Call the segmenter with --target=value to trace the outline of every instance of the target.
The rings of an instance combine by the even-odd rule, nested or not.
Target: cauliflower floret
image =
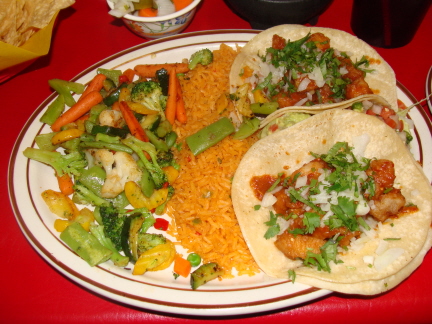
[[[104,149],[99,149],[94,154],[95,161],[103,166],[107,176],[101,190],[101,196],[105,198],[114,198],[124,190],[125,183],[129,181],[133,181],[137,182],[141,179],[142,173],[133,157],[129,154],[124,152],[116,152],[115,154],[108,150]]]
[[[122,128],[125,124],[124,118],[123,117],[120,111],[107,109],[108,110],[103,110],[99,115],[99,119],[100,125],[107,126],[115,127],[118,128]]]

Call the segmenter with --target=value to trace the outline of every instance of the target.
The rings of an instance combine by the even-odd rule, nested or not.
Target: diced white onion
[[[273,195],[282,189],[284,188],[281,186],[276,186],[273,190],[268,193]]]
[[[374,104],[371,108],[374,114],[375,113],[376,115],[380,115],[383,107],[379,105]]]
[[[281,217],[277,217],[277,219],[276,221],[280,228],[279,234],[281,234],[287,230],[294,220],[290,219],[288,221]]]
[[[308,74],[310,79],[315,81],[316,85],[321,88],[322,87],[324,86],[325,82],[323,75],[323,73],[319,66],[316,66],[311,73]]]
[[[298,177],[296,181],[295,188],[299,188],[305,186],[307,183],[307,176],[302,176]]]
[[[306,98],[302,99],[293,105],[296,106],[301,106],[308,101],[308,100],[307,96]]]
[[[367,264],[373,264],[374,262],[374,256],[369,255],[365,255],[364,257],[363,255],[363,261]]]
[[[381,255],[387,250],[388,246],[388,242],[383,240],[380,240],[377,248],[375,252],[377,255]]]
[[[366,215],[370,212],[370,208],[368,204],[365,201],[357,203],[356,214],[362,216]]]
[[[262,207],[269,207],[276,203],[277,199],[273,194],[267,192],[267,193],[264,194],[261,204]]]
[[[157,16],[163,16],[171,14],[175,12],[175,8],[174,3],[169,0],[154,0],[155,5],[156,4],[158,12]]]
[[[392,263],[400,256],[405,252],[405,250],[401,248],[391,248],[387,250],[383,253],[383,254],[377,257],[374,262],[374,266],[377,271],[380,271],[384,269],[389,265]]]
[[[372,107],[373,103],[372,102],[368,100],[364,100],[363,102],[362,100],[363,107],[367,109],[370,109],[368,108]]]
[[[300,83],[297,89],[298,92],[301,92],[307,89],[307,87],[311,81],[310,79],[306,77],[306,78],[303,79]]]
[[[342,75],[344,75],[348,73],[348,71],[345,66],[343,66],[339,69],[339,73]]]

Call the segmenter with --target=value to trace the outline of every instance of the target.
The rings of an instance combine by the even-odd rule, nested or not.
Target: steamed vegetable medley
[[[142,17],[150,17],[163,16],[171,14],[177,11],[181,10],[191,4],[193,0],[112,0],[114,7],[109,13],[114,16],[120,18],[127,14],[131,14]]]
[[[202,264],[199,255],[193,254],[184,257],[176,251],[175,245],[164,234],[170,223],[162,216],[167,202],[174,194],[172,184],[179,175],[179,167],[173,157],[173,149],[181,149],[176,142],[177,135],[173,130],[173,123],[183,124],[187,122],[179,79],[190,69],[203,62],[194,55],[189,63],[139,65],[127,71],[98,69],[97,74],[87,86],[79,83],[55,79],[49,81],[50,86],[58,93],[58,97],[52,102],[40,120],[51,126],[52,131],[35,137],[37,147],[27,147],[23,154],[30,159],[44,163],[52,167],[58,180],[59,190],[47,189],[41,195],[51,211],[59,217],[53,223],[63,241],[92,267],[109,260],[119,267],[133,266],[132,274],[140,275],[146,272],[166,269],[173,264],[174,276],[188,277],[192,267],[198,267],[191,276],[191,285],[194,290],[200,285],[221,275],[223,271],[214,263]],[[77,100],[73,94],[81,94]],[[64,112],[66,106],[71,107]]]

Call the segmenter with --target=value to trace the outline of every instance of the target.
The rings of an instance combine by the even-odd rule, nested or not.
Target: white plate
[[[30,161],[23,156],[22,152],[26,147],[33,146],[35,134],[50,132],[49,128],[40,123],[39,119],[48,104],[55,98],[53,94],[41,104],[27,122],[19,136],[12,152],[8,173],[9,190],[11,203],[18,222],[27,239],[45,260],[62,273],[77,283],[100,295],[129,305],[151,310],[180,314],[210,316],[247,314],[278,309],[310,301],[329,294],[330,291],[268,277],[262,274],[251,277],[241,276],[221,281],[215,280],[201,287],[196,291],[192,291],[187,280],[181,277],[174,281],[171,269],[147,274],[143,276],[132,276],[131,271],[112,266],[110,262],[92,268],[64,245],[53,228],[54,217],[39,196],[42,191],[57,186],[52,169],[38,162]],[[125,50],[90,67],[72,80],[85,83],[91,80],[97,68],[114,68],[124,70],[137,64],[175,62],[188,57],[194,52],[202,48],[216,49],[222,43],[232,46],[243,45],[258,32],[250,30],[220,30],[177,35],[169,38],[153,41]],[[431,123],[421,110],[415,107],[409,115],[415,123],[413,153],[423,165],[428,178],[432,180],[432,155],[428,148],[432,147],[431,130]],[[414,102],[413,97],[406,88],[399,84],[398,93],[401,100],[408,106]]]
[[[432,97],[430,97],[432,93],[432,66],[431,66],[428,73],[426,81],[426,85],[425,89],[427,101],[429,109],[431,112],[432,114]]]

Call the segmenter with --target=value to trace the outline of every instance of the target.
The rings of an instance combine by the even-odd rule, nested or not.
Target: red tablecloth
[[[7,188],[7,173],[9,156],[15,140],[25,122],[33,111],[51,92],[46,81],[52,78],[71,79],[85,68],[114,53],[146,41],[131,33],[120,21],[116,21],[107,14],[106,0],[78,0],[73,6],[60,13],[52,40],[52,47],[49,55],[40,59],[17,75],[0,85],[0,103],[4,118],[2,143],[5,149],[1,159],[2,181],[0,198],[4,207],[2,215],[2,232],[0,239],[3,254],[0,281],[1,321],[5,323],[111,323],[115,322],[132,323],[147,321],[162,323],[186,323],[197,322],[204,319],[155,313],[118,304],[94,294],[64,277],[43,260],[30,245],[20,231],[9,203]],[[261,323],[265,321],[274,323],[299,322],[336,323],[340,322],[363,323],[431,323],[432,319],[430,312],[432,305],[432,275],[432,256],[429,252],[421,267],[409,278],[394,290],[378,297],[355,297],[336,294],[304,305],[263,314],[225,318],[230,323]],[[376,49],[394,69],[398,80],[409,89],[418,100],[425,96],[425,79],[432,63],[431,56],[432,11],[430,9],[419,30],[411,43],[399,49]],[[223,0],[204,0],[191,24],[185,32],[218,29],[250,29],[250,25],[230,10]],[[351,32],[350,19],[352,0],[335,0],[318,21],[318,26],[335,28]],[[205,320],[218,321],[224,318],[213,318]]]

